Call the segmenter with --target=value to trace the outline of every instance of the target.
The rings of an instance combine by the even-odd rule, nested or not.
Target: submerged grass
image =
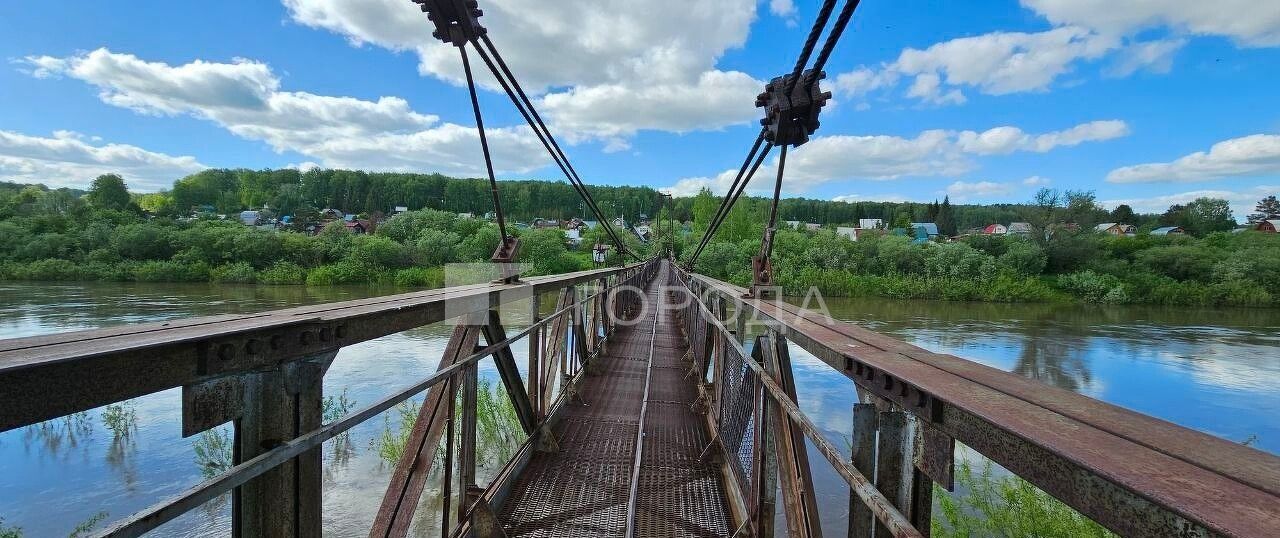
[[[481,461],[503,463],[513,457],[523,435],[522,429],[515,411],[501,385],[484,378],[477,380],[477,444]],[[370,448],[376,451],[384,463],[395,466],[403,454],[410,434],[421,408],[421,401],[409,400],[397,406],[393,413],[384,414],[384,425],[381,434],[371,441]],[[436,457],[438,462],[443,457],[444,445],[437,447]],[[458,410],[463,406],[460,393],[455,403]],[[456,431],[454,435],[460,435],[461,431]]]
[[[935,513],[932,524],[932,536],[943,538],[1001,537],[1006,538],[1108,538],[1117,536],[1024,480],[1015,476],[995,477],[991,462],[985,462],[979,472],[975,472],[969,461],[961,461],[957,467],[955,478],[960,490],[968,492],[960,496],[952,496],[935,486],[934,496],[941,513]]]

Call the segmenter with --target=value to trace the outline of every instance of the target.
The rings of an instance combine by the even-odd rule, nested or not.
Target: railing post
[[[463,500],[459,505],[458,520],[463,522],[466,513],[470,510],[475,501],[473,491],[476,486],[477,415],[478,392],[478,383],[477,366],[471,365],[461,375],[461,420],[459,465],[460,491]]]
[[[753,502],[752,504],[753,536],[757,538],[770,538],[774,535],[777,481],[777,458],[774,439],[776,435],[773,425],[778,419],[778,410],[761,382],[756,380],[753,401],[756,406],[754,421],[753,457],[751,482]],[[754,360],[763,365],[772,361],[765,356],[769,353],[769,337],[762,335],[757,338],[751,357],[745,360]]]
[[[336,352],[315,359],[286,363],[272,371],[244,375],[244,406],[242,416],[234,422],[233,462],[240,464],[322,425],[323,377]],[[321,514],[322,462],[320,449],[313,449],[269,471],[238,488],[233,492],[232,515],[233,535],[239,537],[272,536],[315,536],[321,532]]]
[[[773,437],[777,454],[779,474],[789,537],[822,537],[821,523],[817,508],[803,431],[785,414],[773,410]],[[770,339],[759,342],[771,346],[761,354],[768,359],[764,366],[766,372],[783,390],[791,402],[798,405],[790,358],[786,340],[771,331]]]
[[[541,400],[541,387],[540,374],[542,369],[541,356],[541,338],[542,330],[538,327],[534,327],[528,336],[528,383],[527,390],[529,399],[537,419],[540,421],[544,419],[545,413]],[[540,320],[540,294],[532,293],[530,299],[531,303],[530,310],[530,326],[536,326]]]

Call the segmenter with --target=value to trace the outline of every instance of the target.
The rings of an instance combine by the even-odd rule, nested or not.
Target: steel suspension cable
[[[822,71],[824,67],[856,9],[860,5],[860,0],[847,0],[843,7],[828,36],[821,51],[814,62],[813,71]]]
[[[800,79],[818,41],[824,31],[836,4],[836,0],[824,0],[795,64],[785,95],[790,99],[791,94]],[[734,181],[717,211],[716,215],[689,262],[691,267],[711,239],[746,186],[744,181],[740,186],[739,182],[743,177],[743,171],[762,141],[765,133],[763,129],[760,135]],[[820,56],[824,64],[835,44],[830,35]],[[839,17],[847,24],[848,16],[852,14],[852,10],[847,3],[844,11]],[[763,154],[752,168],[751,175],[763,160]],[[771,143],[766,150],[765,154],[773,147]],[[836,33],[834,38],[838,40],[840,34]],[[850,0],[856,7],[857,0]],[[843,23],[838,30],[843,31]],[[748,183],[751,176],[746,176]],[[775,194],[775,210],[777,196]]]
[[[613,238],[621,252],[631,255],[634,259],[640,259],[627,248],[612,228],[609,222],[587,190],[584,183],[540,115],[499,52],[487,35],[481,35],[478,41],[483,43],[501,71],[510,82],[515,91],[515,96],[507,89],[509,97],[515,102],[517,96],[532,115],[533,121],[529,124],[536,132],[539,128],[544,131],[551,146],[548,150],[554,155],[558,155],[567,169],[566,176],[580,196],[605,228],[606,232]],[[478,45],[477,40],[473,40],[478,52],[484,55],[483,49]],[[496,78],[502,79],[498,72],[490,65]]]
[[[807,37],[793,69],[791,80],[788,85],[786,95],[790,96],[804,69],[807,64],[818,39],[825,28],[827,22],[836,4],[836,0],[825,0]]]
[[[744,181],[738,185],[736,191],[727,192],[726,197],[727,203],[725,211],[721,214],[719,219],[715,220],[709,228],[707,234],[704,234],[704,240],[695,253],[690,259],[690,266],[696,263],[696,259],[710,242],[710,238],[717,232],[720,226],[727,217],[730,211],[743,192],[774,146],[772,143],[766,143],[756,159],[751,166],[744,178]]]
[[[755,157],[761,146],[764,142],[764,130],[762,129],[746,158],[742,164],[733,182],[728,189],[717,208],[716,212],[708,223],[708,227],[700,241],[697,250],[699,254],[702,248],[708,241],[713,232],[713,224],[722,218],[722,213],[725,213],[732,193],[737,189],[750,164]]]
[[[769,240],[765,241],[763,247],[761,254],[762,259],[768,259],[771,254],[772,246],[772,237],[776,231],[777,213],[787,154],[788,149],[788,145],[782,145],[780,152],[772,201],[768,224],[765,232],[768,236]]]
[[[576,192],[586,200],[581,186],[575,182],[571,175],[568,162],[562,160],[561,153],[554,152],[548,139],[552,136],[548,130],[544,136],[545,124],[536,123],[530,112],[516,95],[507,79],[498,70],[493,60],[482,48],[477,45],[475,50],[490,69],[513,103],[550,155],[574,188]],[[635,254],[626,249],[624,244],[611,227],[605,227],[606,231],[614,242],[619,245],[620,253],[630,254],[634,258]],[[587,203],[600,222],[607,224],[604,217],[593,203]]]
[[[492,163],[492,159],[483,124],[483,120],[468,56],[464,47],[457,47],[460,53],[468,86],[470,97],[480,139],[491,191],[496,217],[500,232],[504,242],[509,236],[507,232],[497,184]]]

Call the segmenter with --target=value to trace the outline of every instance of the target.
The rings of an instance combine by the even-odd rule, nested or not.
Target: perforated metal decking
[[[561,451],[534,454],[502,506],[501,518],[508,537],[625,537],[641,407],[644,402],[646,373],[650,378],[642,456],[640,464],[633,537],[718,537],[730,535],[729,513],[719,473],[714,464],[699,462],[699,454],[709,441],[703,419],[690,408],[696,397],[695,380],[684,378],[690,367],[684,356],[687,349],[671,310],[647,308],[645,317],[633,326],[623,327],[611,338],[607,353],[596,359],[580,390],[586,403],[571,401],[554,429]],[[647,291],[649,305],[664,304],[657,287],[666,280],[666,266]]]

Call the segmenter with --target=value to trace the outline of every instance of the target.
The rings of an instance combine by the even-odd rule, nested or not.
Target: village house
[[[858,241],[860,238],[872,233],[881,233],[880,231],[874,228],[848,227],[836,227],[836,233],[853,241]]]
[[[260,224],[262,220],[261,214],[259,211],[249,210],[247,211],[242,211],[239,216],[239,219],[242,224],[249,226],[256,226]]]
[[[1007,234],[1028,237],[1032,235],[1033,231],[1031,224],[1024,222],[1012,222],[1007,228]]]
[[[991,235],[1004,235],[1009,232],[1008,227],[998,223],[994,223],[984,227],[981,231],[982,234]]]
[[[369,220],[353,219],[348,221],[344,221],[344,227],[354,234],[365,234],[373,232],[373,225]]]
[[[872,218],[859,219],[858,228],[865,229],[883,229],[884,225],[882,219]]]
[[[1095,226],[1094,231],[1101,233],[1118,236],[1135,236],[1136,228],[1132,225],[1117,223],[1102,223]]]
[[[1280,228],[1280,220],[1262,220],[1257,223],[1254,229],[1257,231],[1269,233],[1277,233]]]
[[[933,239],[939,235],[939,230],[936,223],[916,223],[914,222],[909,225],[914,230],[923,229],[929,239]]]
[[[1158,236],[1175,235],[1180,235],[1186,233],[1183,228],[1175,226],[1165,227],[1158,228],[1150,232],[1150,235]]]

